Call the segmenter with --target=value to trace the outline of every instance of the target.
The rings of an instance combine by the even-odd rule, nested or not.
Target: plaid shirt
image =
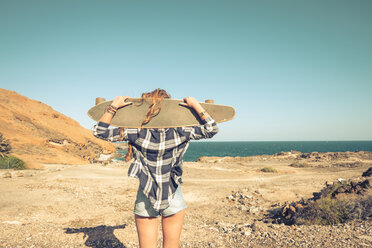
[[[98,138],[113,142],[118,141],[127,141],[133,146],[133,154],[134,160],[128,171],[128,176],[138,178],[140,182],[139,187],[150,200],[155,210],[161,212],[168,207],[178,186],[182,181],[181,177],[183,172],[183,157],[189,145],[189,141],[212,137],[219,131],[215,121],[210,116],[203,121],[203,125],[190,127],[168,128],[156,129],[124,128],[123,136],[120,135],[120,128],[109,129],[109,124],[100,122],[93,127],[93,134]]]

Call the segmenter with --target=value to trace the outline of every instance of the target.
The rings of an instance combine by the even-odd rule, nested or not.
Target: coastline
[[[185,161],[193,161],[202,156],[229,156],[233,157],[240,156],[246,156],[271,155],[282,152],[297,151],[304,153],[319,152],[325,152],[368,151],[372,151],[372,141],[236,141],[232,142],[222,141],[195,141],[190,143],[189,149],[185,155]]]

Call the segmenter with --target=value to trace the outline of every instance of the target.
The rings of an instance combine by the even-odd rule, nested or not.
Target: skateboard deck
[[[146,124],[142,128],[168,128],[172,127],[195,126],[202,124],[201,120],[197,113],[191,108],[179,105],[183,102],[183,100],[173,99],[163,99],[161,103],[161,111]],[[129,98],[127,102],[133,102],[133,104],[118,109],[112,120],[110,125],[118,127],[135,128],[140,128],[143,121],[145,120],[150,104],[146,101],[139,98]],[[217,123],[219,123],[231,120],[235,117],[235,110],[232,106],[219,105],[211,103],[200,103],[203,107],[212,117]],[[92,107],[88,112],[88,116],[97,121],[101,118],[112,101],[104,101],[97,104],[97,101],[105,99],[102,98],[96,98],[96,106]]]

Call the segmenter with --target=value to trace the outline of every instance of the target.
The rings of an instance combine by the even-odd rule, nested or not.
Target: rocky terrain
[[[113,153],[115,149],[113,145],[93,137],[91,131],[82,127],[78,122],[54,110],[49,106],[41,102],[27,98],[13,91],[9,91],[4,89],[0,89],[0,133],[10,142],[12,149],[12,153],[26,162],[26,166],[33,167],[37,167],[42,163],[53,163],[76,164],[87,163],[97,158],[100,154]]]
[[[350,200],[360,196],[371,200],[371,188],[364,181],[372,179],[368,170],[372,165],[372,152],[328,153],[316,153],[304,154],[293,152],[242,158],[202,158],[197,162],[188,162],[184,164],[184,183],[182,188],[187,205],[185,221],[181,238],[181,247],[372,247],[372,216],[355,216],[350,220],[332,225],[308,224],[297,224],[277,220],[292,219],[293,211],[300,212],[298,204],[328,194],[332,188],[334,194]],[[138,247],[136,231],[133,218],[133,206],[138,185],[137,179],[127,178],[128,163],[118,161],[110,163],[76,165],[46,164],[44,170],[1,171],[0,178],[0,247]],[[272,168],[271,172],[263,172],[262,168]],[[342,187],[333,188],[343,181]]]

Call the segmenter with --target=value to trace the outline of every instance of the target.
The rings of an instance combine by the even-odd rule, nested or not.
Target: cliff
[[[0,133],[9,140],[12,147],[12,153],[16,156],[22,159],[29,165],[41,163],[52,163],[75,164],[89,163],[103,153],[105,154],[115,152],[114,146],[108,142],[95,138],[92,134],[91,130],[84,128],[76,121],[56,111],[49,106],[39,101],[33,100],[12,91],[0,89]]]

